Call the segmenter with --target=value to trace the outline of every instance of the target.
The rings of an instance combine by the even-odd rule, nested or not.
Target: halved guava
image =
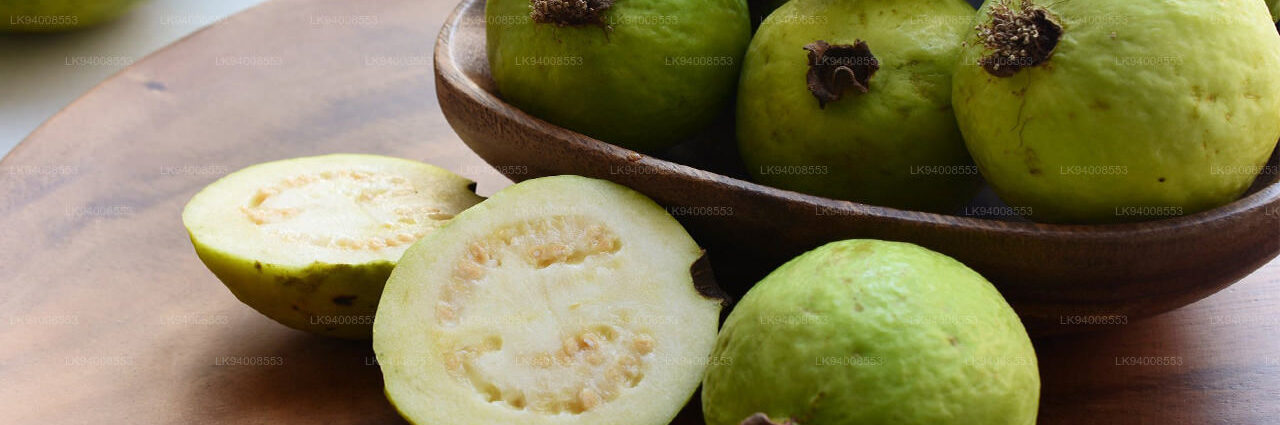
[[[450,225],[410,247],[388,281],[375,321],[373,346],[383,373],[387,396],[406,419],[419,424],[592,424],[663,425],[669,423],[696,390],[714,343],[722,301],[703,278],[700,248],[668,213],[645,196],[616,184],[573,175],[534,179],[509,187],[458,216]]]
[[[263,163],[226,175],[194,196],[183,211],[183,220],[199,257],[238,299],[274,320],[291,327],[319,334],[352,339],[369,339],[374,314],[383,286],[396,262],[410,245],[447,223],[454,215],[484,199],[474,193],[474,183],[439,167],[410,160],[363,154],[336,154]]]

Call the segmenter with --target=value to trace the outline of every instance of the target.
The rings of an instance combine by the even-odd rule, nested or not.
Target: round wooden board
[[[402,422],[382,394],[380,374],[367,343],[326,340],[283,328],[238,302],[197,260],[180,221],[180,210],[193,193],[228,172],[262,161],[333,152],[370,152],[430,161],[478,181],[483,195],[510,183],[469,151],[447,126],[436,102],[431,67],[433,41],[453,3],[445,0],[275,0],[208,28],[140,62],[97,87],[46,123],[0,162],[0,423],[299,423],[378,424]],[[1043,378],[1041,424],[1271,424],[1280,414],[1280,265],[1275,261],[1229,289],[1183,309],[1142,321],[1110,317],[1092,333],[1036,341]],[[697,424],[696,406],[676,422]]]

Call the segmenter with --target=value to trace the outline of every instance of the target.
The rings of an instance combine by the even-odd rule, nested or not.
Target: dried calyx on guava
[[[706,425],[806,425],[839,424],[950,425],[1034,425],[1041,391],[1036,356],[1030,340],[1015,312],[987,280],[954,259],[912,244],[871,240],[847,240],[828,244],[788,261],[750,289],[725,320],[711,358],[721,360],[707,368],[701,399]]]
[[[687,402],[698,385],[714,341],[722,302],[703,268],[702,250],[665,210],[641,194],[614,183],[574,176],[560,176],[529,180],[507,188],[456,217],[449,226],[434,233],[410,248],[392,273],[382,297],[374,327],[374,350],[383,373],[387,396],[405,418],[414,423],[650,425],[666,425]]]
[[[745,0],[486,0],[487,55],[493,81],[502,100],[551,123],[609,143],[641,151],[659,151],[695,136],[731,105],[743,55],[752,33]]]
[[[337,154],[267,162],[236,171],[209,185],[188,202],[182,217],[198,256],[240,301],[284,325],[322,335],[362,340],[370,337],[374,314],[385,281],[403,252],[415,242],[446,224],[453,216],[483,199],[474,193],[474,183],[439,167],[411,160],[364,154]]]
[[[809,70],[806,75],[809,90],[818,100],[820,108],[825,108],[826,103],[841,99],[846,91],[853,90],[853,93],[868,93],[871,77],[879,68],[878,62],[864,41],[856,40],[854,44],[831,45],[821,39],[803,47],[808,53]]]
[[[602,26],[606,25],[603,12],[613,5],[614,0],[531,0],[531,12],[530,16],[533,22],[540,23],[551,23],[564,26],[598,25]]]
[[[783,4],[761,24],[747,52],[739,85],[736,126],[738,149],[754,180],[775,187],[826,197],[905,209],[951,213],[975,195],[980,183],[951,112],[951,76],[961,41],[969,28],[974,9],[962,0],[879,0],[857,1],[793,0]]]
[[[992,0],[982,6],[968,34],[954,74],[952,97],[956,120],[979,170],[1002,200],[1035,221],[1074,223],[1120,222],[1181,216],[1220,206],[1237,199],[1256,178],[1280,137],[1280,53],[1280,38],[1265,7],[1255,0],[1196,2],[1081,0]]]

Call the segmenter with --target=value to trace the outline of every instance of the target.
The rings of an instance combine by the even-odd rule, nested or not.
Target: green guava
[[[99,24],[118,18],[137,4],[141,0],[0,0],[0,23],[0,32],[47,32],[71,30]]]
[[[641,151],[657,151],[695,135],[731,104],[743,54],[752,34],[746,0],[488,0],[486,5],[487,47],[491,74],[502,99],[537,117],[613,144]]]
[[[828,424],[1029,425],[1036,422],[1040,385],[1035,352],[1018,317],[993,286],[980,275],[947,256],[911,244],[870,240],[849,240],[827,244],[787,262],[753,287],[728,315],[711,357],[719,361],[707,369],[702,392],[703,411],[708,425]]]
[[[1088,223],[1130,221],[1192,213],[1229,203],[1246,190],[1266,161],[1280,136],[1280,41],[1264,4],[1255,0],[1226,0],[1214,2],[1001,0],[983,4],[955,72],[953,98],[957,119],[973,158],[998,195],[1009,204],[1025,207],[1035,221]]]
[[[369,339],[374,315],[383,286],[397,261],[411,244],[446,224],[452,217],[480,200],[471,181],[429,164],[375,155],[338,154],[285,160],[255,165],[225,176],[192,197],[183,213],[183,220],[200,259],[242,302],[284,325],[322,335],[353,339]]]
[[[1269,10],[1270,10],[1273,22],[1280,21],[1280,0],[1268,0],[1267,3]]]
[[[570,175],[532,179],[510,187],[457,216],[450,225],[428,236],[408,250],[388,281],[375,319],[373,347],[382,370],[387,397],[408,421],[419,424],[516,424],[667,425],[695,392],[716,336],[721,300],[709,295],[715,284],[703,278],[700,248],[667,212],[643,195],[613,183]]]
[[[960,45],[975,10],[963,0],[870,0],[856,1],[792,0],[779,7],[763,22],[749,47],[739,88],[737,111],[738,147],[750,173],[763,184],[810,194],[899,208],[946,212],[959,206],[972,197],[979,185],[978,173],[969,158],[951,110],[951,77]]]

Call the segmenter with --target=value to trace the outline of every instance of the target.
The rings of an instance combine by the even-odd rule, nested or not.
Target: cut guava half
[[[474,182],[441,168],[412,160],[361,154],[337,154],[276,161],[255,165],[225,176],[192,197],[183,213],[183,220],[199,257],[239,300],[286,326],[319,334],[352,339],[369,339],[375,311],[382,289],[395,263],[410,245],[447,223],[452,217],[483,199],[474,193]]]
[[[592,424],[664,425],[670,422],[695,392],[714,343],[722,301],[703,269],[702,250],[667,212],[645,196],[614,183],[574,176],[557,176],[530,180],[505,189],[456,217],[450,225],[409,248],[387,283],[375,321],[373,346],[384,376],[386,395],[406,419],[417,424]]]

